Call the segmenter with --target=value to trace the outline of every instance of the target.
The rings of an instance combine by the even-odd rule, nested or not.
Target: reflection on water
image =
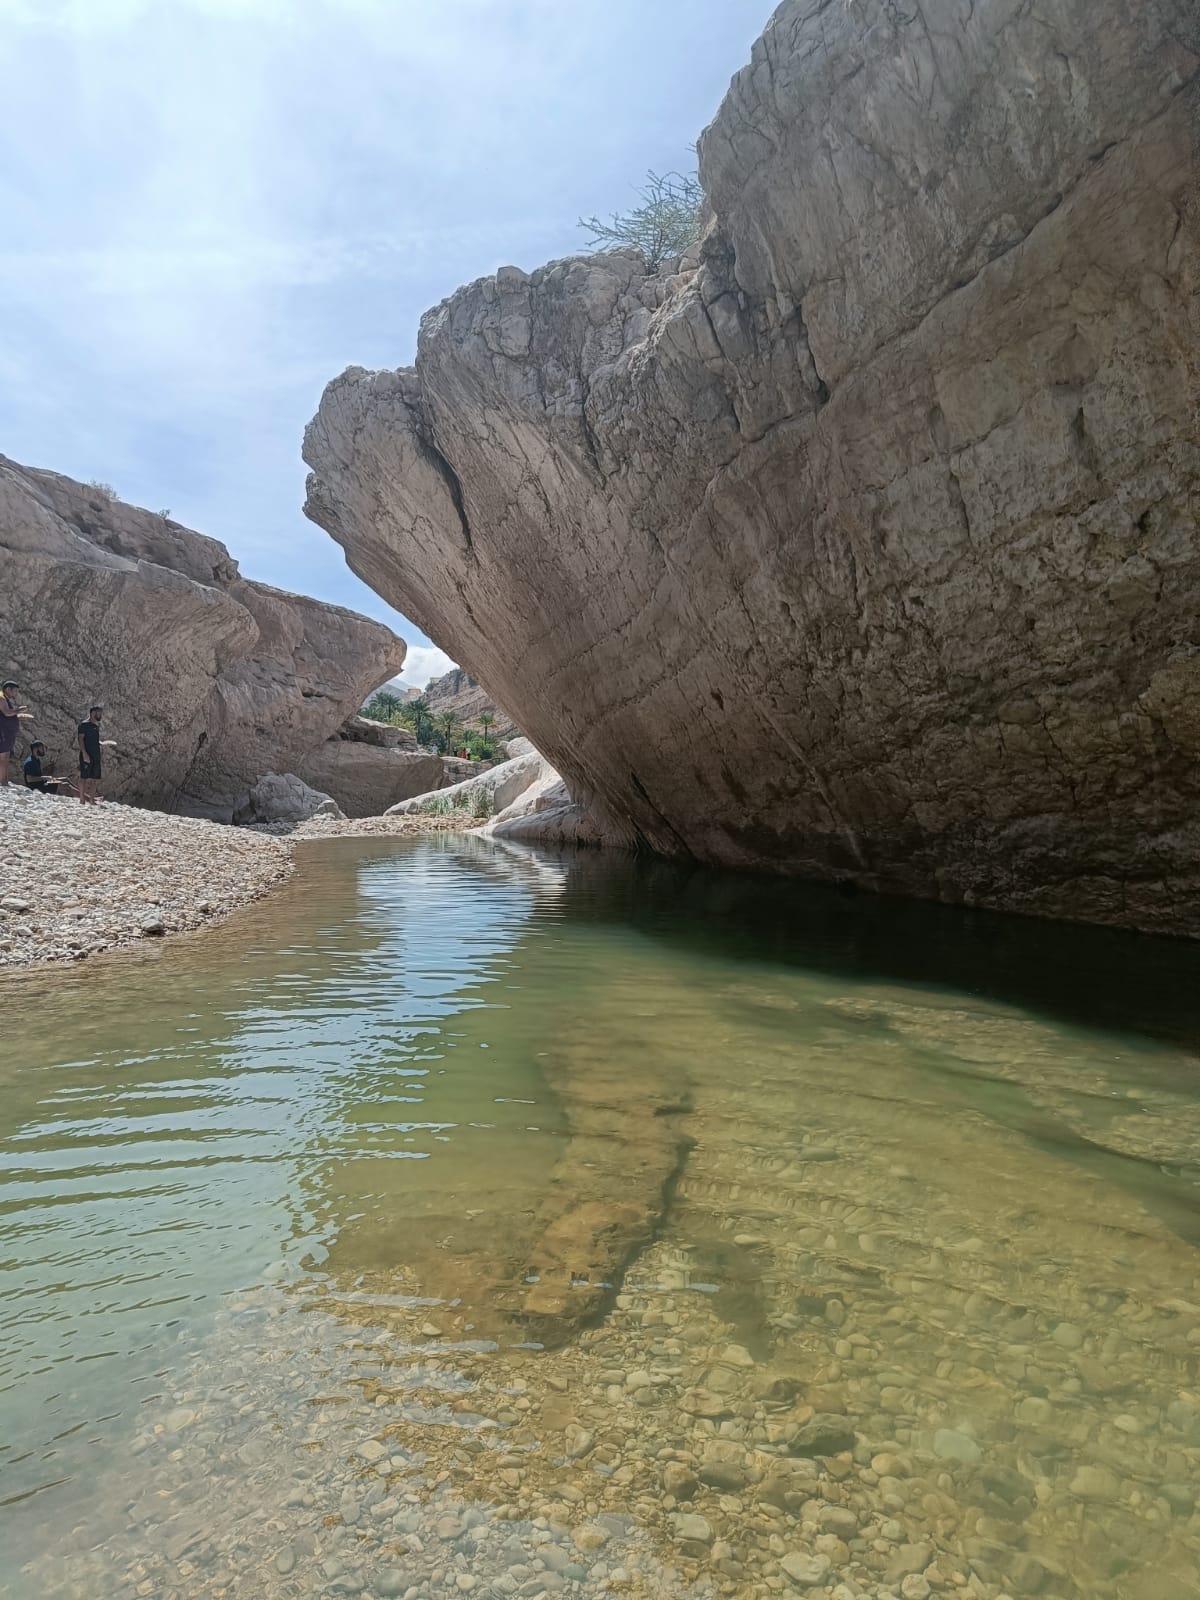
[[[195,939],[65,973],[6,980],[11,1034],[0,1117],[0,1540],[13,1596],[401,1595],[601,1593],[876,1596],[1043,1594],[1170,1600],[1195,1595],[1200,1533],[1200,1119],[1196,948],[594,856],[553,858],[457,836],[408,842],[333,840],[308,848],[286,890]]]

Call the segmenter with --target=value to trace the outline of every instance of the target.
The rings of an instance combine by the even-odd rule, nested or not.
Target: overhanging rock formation
[[[357,710],[368,693],[402,666],[405,644],[385,627],[347,610],[243,579],[224,545],[160,516],[123,503],[102,489],[0,458],[0,580],[6,600],[2,676],[16,676],[35,720],[29,729],[45,741],[59,772],[75,772],[76,728],[94,696],[106,703],[106,730],[120,749],[107,765],[105,791],[115,798],[227,820],[262,773],[292,771]]]
[[[345,547],[351,566],[485,684],[569,782],[666,854],[856,881],[870,887],[1175,932],[1200,933],[1200,662],[1198,176],[1200,24],[1193,0],[926,1],[786,0],[701,141],[701,173],[712,217],[696,259],[657,277],[625,253],[561,261],[530,274],[511,267],[458,292],[423,319],[416,369],[347,372],[329,386],[306,438],[310,514]]]

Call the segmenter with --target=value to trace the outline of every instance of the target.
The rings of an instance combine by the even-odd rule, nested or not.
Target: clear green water
[[[206,935],[64,972],[5,977],[7,1046],[0,1071],[0,1581],[13,1596],[546,1593],[817,1594],[1033,1593],[1172,1600],[1196,1593],[1200,1467],[1200,949],[594,856],[554,858],[452,836],[403,843],[339,839],[304,848],[289,887]],[[832,1416],[849,1435],[808,1454],[796,1435]]]

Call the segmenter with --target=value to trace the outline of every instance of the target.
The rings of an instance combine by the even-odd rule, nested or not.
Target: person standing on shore
[[[115,748],[114,741],[100,739],[100,724],[104,708],[94,704],[89,710],[88,718],[81,722],[78,729],[79,762],[80,770],[80,798],[82,804],[95,804],[100,797],[96,788],[102,777],[102,748]]]
[[[18,684],[13,680],[7,680],[0,687],[0,786],[6,786],[9,781],[9,762],[15,747],[21,721],[31,719],[31,715],[16,699]]]

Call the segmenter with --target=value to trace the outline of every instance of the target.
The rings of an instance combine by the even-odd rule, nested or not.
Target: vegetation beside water
[[[420,814],[440,816],[467,814],[484,821],[492,815],[492,795],[482,790],[472,794],[462,790],[458,794],[433,795],[419,807]]]

